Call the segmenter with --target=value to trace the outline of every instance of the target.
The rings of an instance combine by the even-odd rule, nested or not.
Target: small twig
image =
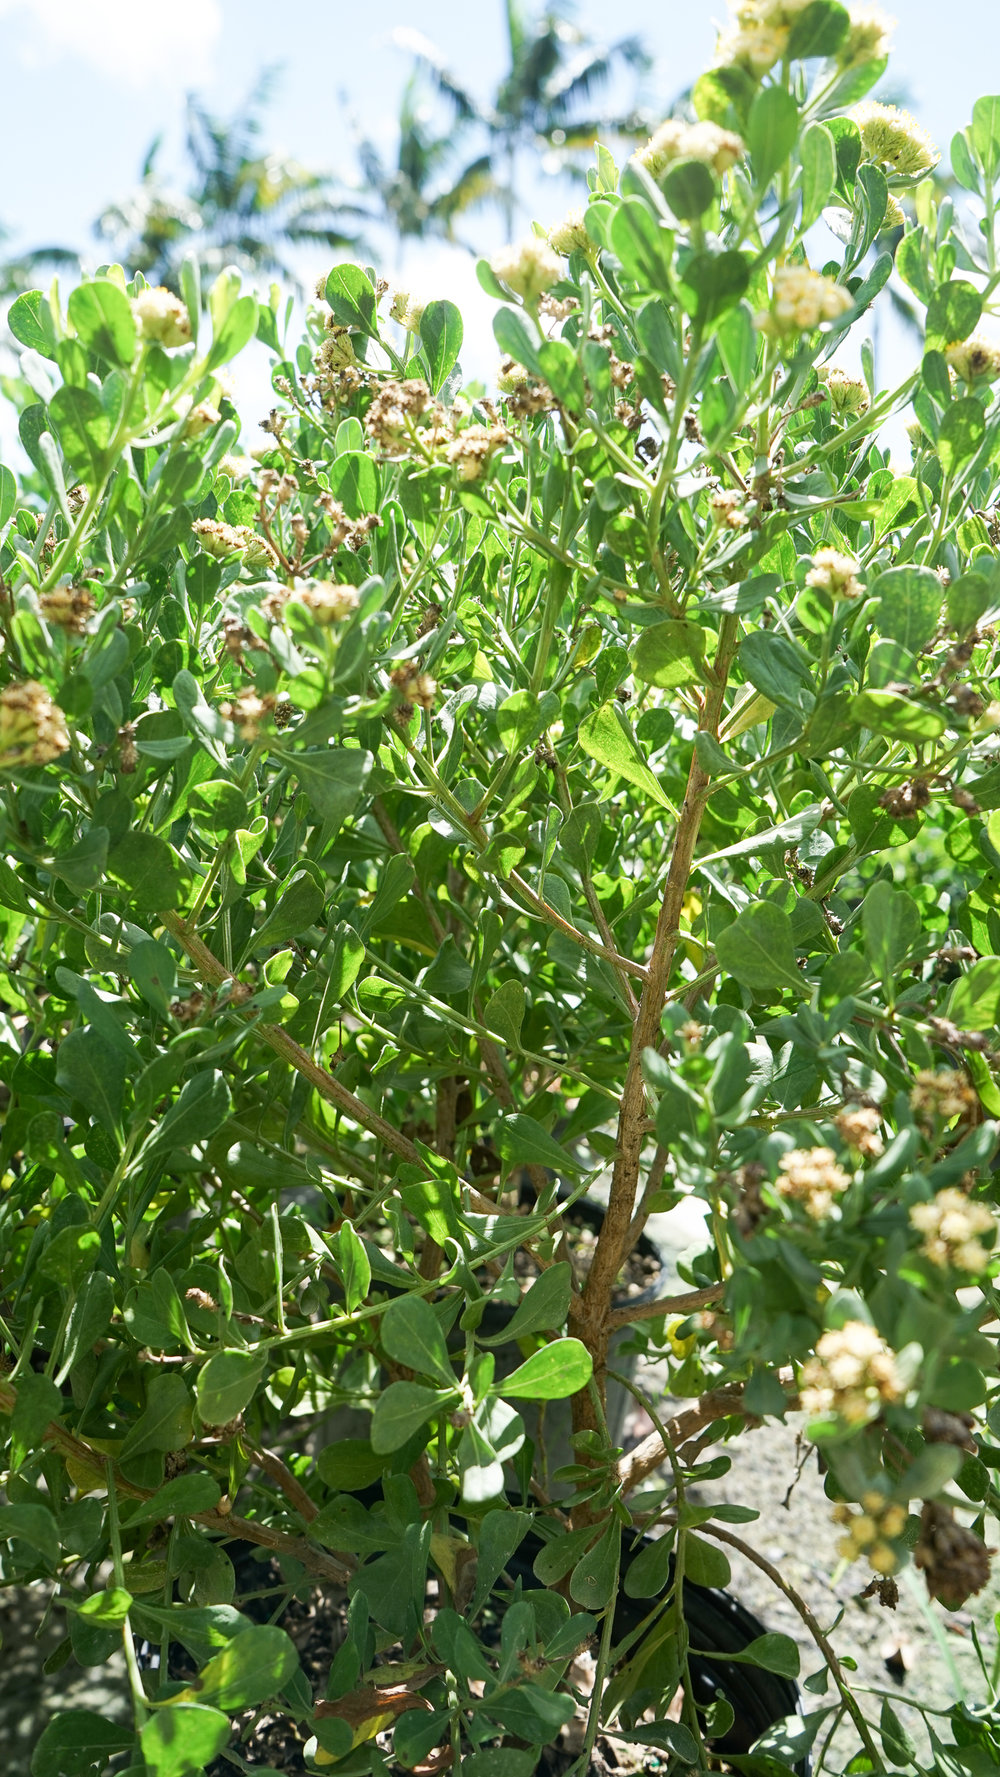
[[[607,1324],[611,1331],[644,1320],[655,1318],[668,1313],[690,1314],[721,1300],[725,1286],[718,1284],[670,1297],[661,1297],[652,1302],[611,1310]]]
[[[314,1575],[341,1585],[345,1584],[355,1564],[349,1556],[333,1556],[319,1550],[304,1538],[292,1536],[262,1523],[241,1518],[229,1513],[210,1511],[192,1514],[192,1521],[228,1537],[237,1537],[297,1559]],[[51,1420],[42,1431],[42,1439],[62,1455],[93,1471],[99,1482],[106,1473],[107,1457],[71,1432],[57,1420]],[[115,1492],[131,1499],[150,1500],[156,1490],[142,1488],[126,1480],[118,1470],[113,1469]],[[18,1391],[10,1382],[0,1380],[0,1412],[11,1415],[17,1403]]]
[[[261,1446],[248,1444],[244,1447],[249,1458],[275,1481],[289,1502],[307,1524],[319,1514],[317,1506],[281,1458],[275,1453]]]
[[[666,1422],[664,1429],[668,1435],[666,1441],[659,1432],[654,1432],[623,1457],[618,1466],[618,1478],[623,1494],[627,1494],[654,1472],[671,1453],[709,1424],[735,1414],[748,1416],[743,1405],[744,1384],[731,1383],[702,1395],[695,1404]]]
[[[709,1535],[731,1546],[767,1575],[794,1607],[819,1648],[834,1680],[845,1708],[851,1716],[865,1750],[872,1761],[874,1770],[881,1767],[881,1759],[872,1739],[867,1721],[847,1683],[835,1652],[807,1603],[774,1565],[741,1539],[707,1520],[699,1526],[700,1533]]]

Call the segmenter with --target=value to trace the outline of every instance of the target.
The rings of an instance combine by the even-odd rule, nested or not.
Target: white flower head
[[[849,113],[861,133],[863,159],[881,164],[891,172],[907,176],[930,170],[940,160],[940,154],[926,130],[905,110],[873,100],[864,100]]]
[[[530,304],[534,303],[562,277],[563,269],[559,256],[545,239],[532,235],[517,244],[505,248],[493,256],[490,262],[491,270],[514,293]]]

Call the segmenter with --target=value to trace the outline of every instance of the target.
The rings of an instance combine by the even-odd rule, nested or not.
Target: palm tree
[[[569,0],[558,0],[537,13],[523,0],[504,0],[508,64],[489,103],[481,105],[447,68],[441,52],[418,33],[406,29],[395,33],[395,40],[410,53],[454,111],[458,124],[477,123],[486,131],[491,153],[504,166],[504,183],[498,188],[507,232],[512,235],[518,208],[518,156],[524,148],[555,153],[564,166],[573,149],[591,146],[600,133],[637,135],[649,126],[636,110],[614,116],[593,111],[592,98],[620,67],[639,75],[648,69],[651,61],[639,37],[625,37],[608,46],[597,44],[571,21]]]
[[[172,191],[161,179],[156,165],[162,140],[157,138],[148,150],[137,191],[102,211],[95,224],[95,233],[129,270],[141,270],[150,281],[178,288],[180,261],[193,251],[207,280],[229,263],[250,274],[268,274],[298,282],[284,255],[287,247],[308,244],[334,249],[357,246],[360,210],[327,173],[311,172],[292,159],[263,151],[261,143],[265,112],[277,73],[272,69],[264,72],[245,103],[228,119],[212,115],[196,97],[189,97],[186,108],[185,149],[191,175],[185,192]]]
[[[400,253],[408,239],[442,238],[453,242],[456,222],[464,213],[497,193],[488,153],[480,154],[452,175],[446,170],[455,148],[455,132],[435,133],[421,78],[415,72],[406,83],[400,104],[398,149],[394,166],[386,162],[370,139],[362,139],[357,148],[365,185],[379,197],[385,222],[398,238]]]

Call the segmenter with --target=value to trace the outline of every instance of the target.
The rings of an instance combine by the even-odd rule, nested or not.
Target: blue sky
[[[6,177],[0,189],[0,222],[10,230],[13,250],[53,241],[73,245],[99,258],[88,227],[98,209],[133,186],[151,137],[164,131],[167,162],[178,140],[184,93],[195,88],[221,113],[234,108],[264,65],[281,62],[285,69],[270,114],[268,146],[291,153],[307,165],[351,173],[353,140],[359,128],[390,148],[396,105],[409,63],[391,35],[403,26],[437,41],[460,79],[483,94],[489,90],[503,57],[503,0],[381,0],[377,7],[334,0],[160,0],[0,0],[0,56],[5,73],[0,145]],[[897,21],[892,77],[946,154],[953,131],[967,120],[976,95],[1000,88],[995,11],[982,0],[886,0]],[[709,61],[726,0],[578,0],[575,19],[599,40],[641,33],[657,61],[646,95],[652,109],[663,110]],[[471,262],[461,251],[435,247],[408,253],[404,280],[420,296],[452,295],[466,313],[465,369],[484,376],[495,354],[490,335],[490,308],[477,286]],[[552,222],[567,205],[566,189],[543,179],[531,194],[538,219]],[[259,369],[246,368],[246,398],[263,401],[267,389]],[[327,268],[318,262],[301,265],[304,282]],[[485,232],[499,240],[499,222],[483,218]]]

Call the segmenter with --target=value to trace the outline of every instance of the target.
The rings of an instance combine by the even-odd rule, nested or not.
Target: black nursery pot
[[[528,1435],[545,1456],[550,1497],[561,1497],[572,1489],[550,1479],[556,1470],[577,1461],[570,1440],[572,1429],[569,1401],[544,1402],[544,1409],[532,1402],[520,1401],[516,1404]],[[648,1287],[631,1295],[621,1292],[612,1301],[615,1309],[644,1307],[664,1293],[668,1280],[666,1260],[656,1243],[644,1232],[637,1243],[636,1251],[642,1258],[659,1263],[659,1275]],[[607,1381],[605,1411],[611,1443],[620,1445],[627,1413],[633,1397],[623,1384],[611,1379]],[[608,1354],[609,1366],[632,1381],[637,1370],[637,1354],[624,1351],[630,1337],[630,1328],[624,1327],[610,1338]],[[605,1206],[588,1199],[577,1200],[565,1219],[598,1234],[605,1218]],[[492,1339],[501,1336],[514,1317],[515,1307],[488,1302],[478,1331]],[[524,1361],[524,1354],[514,1341],[493,1347],[496,1379],[500,1383]]]
[[[744,1756],[764,1733],[788,1716],[798,1714],[800,1699],[797,1685],[791,1679],[723,1656],[740,1653],[767,1630],[764,1624],[727,1592],[685,1581],[683,1591],[684,1617],[690,1641],[688,1660],[695,1702],[704,1708],[721,1698],[731,1705],[735,1717],[728,1732],[711,1743],[711,1750],[721,1758]],[[634,1632],[655,1606],[655,1599],[632,1600],[620,1589],[615,1606],[613,1633],[616,1644]],[[544,1544],[531,1533],[522,1543],[506,1569],[512,1578],[520,1579],[525,1590],[542,1588],[532,1564]],[[655,1540],[644,1535],[622,1550],[620,1588],[630,1564]],[[807,1753],[794,1767],[798,1777],[809,1777],[811,1762]]]

